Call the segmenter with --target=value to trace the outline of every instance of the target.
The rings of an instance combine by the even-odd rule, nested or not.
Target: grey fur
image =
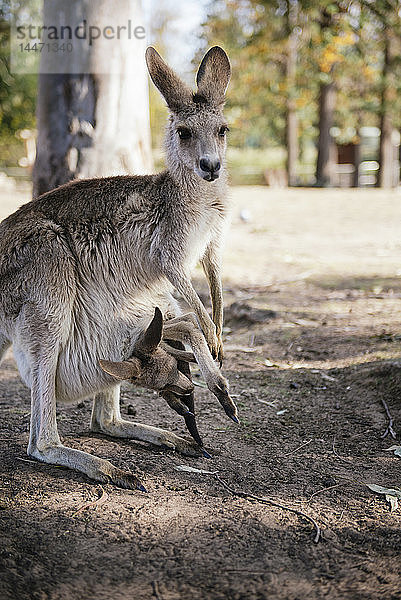
[[[166,138],[168,170],[151,176],[121,176],[74,181],[49,192],[23,206],[0,224],[0,358],[11,342],[22,378],[32,390],[31,428],[28,453],[40,460],[77,469],[95,479],[129,487],[138,487],[136,478],[117,469],[109,462],[63,446],[58,435],[56,421],[56,400],[68,402],[95,395],[91,429],[122,437],[129,437],[175,448],[187,454],[199,454],[196,445],[163,430],[122,420],[119,409],[119,386],[117,380],[100,369],[99,359],[120,363],[132,357],[157,305],[167,320],[164,326],[167,338],[189,343],[210,389],[218,398],[229,416],[237,415],[228,393],[227,384],[210,356],[205,340],[215,356],[221,355],[222,297],[220,278],[220,253],[222,236],[227,220],[225,156],[225,138],[218,133],[224,121],[220,106],[208,101],[198,102],[181,90],[181,101],[171,101],[171,69],[167,86],[162,83],[166,72],[154,50],[148,50],[149,69],[175,109],[170,116]],[[213,321],[209,317],[190,281],[191,268],[201,259],[211,288]],[[198,163],[203,156],[218,157],[221,163],[220,177],[214,181],[206,181]],[[156,347],[154,365],[145,374],[141,384],[158,389],[158,365],[165,361],[165,346]],[[180,310],[172,295],[173,287],[182,294],[197,315],[178,317]],[[179,140],[177,127],[191,128],[191,140]],[[167,373],[176,373],[176,360],[170,357]],[[203,70],[213,71],[213,63]],[[221,75],[221,61],[216,77]]]

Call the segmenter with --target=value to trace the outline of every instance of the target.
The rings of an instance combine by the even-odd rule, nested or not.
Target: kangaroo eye
[[[227,131],[229,131],[229,130],[228,126],[224,125],[220,127],[218,134],[219,136],[224,137]]]
[[[179,128],[177,131],[180,139],[184,140],[189,139],[192,137],[192,133],[190,129],[186,128]]]

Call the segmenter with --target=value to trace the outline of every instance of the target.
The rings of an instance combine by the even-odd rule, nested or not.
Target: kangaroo
[[[222,233],[226,222],[226,178],[224,164],[226,123],[221,112],[230,75],[229,61],[223,49],[216,47],[208,51],[199,67],[195,94],[175,75],[153,48],[148,48],[146,58],[150,75],[165,98],[171,111],[166,138],[168,169],[162,173],[146,176],[120,176],[73,181],[47,193],[23,206],[0,224],[0,358],[12,343],[21,377],[31,389],[31,420],[28,454],[42,461],[76,469],[97,480],[131,488],[144,488],[134,475],[120,470],[107,461],[62,445],[58,434],[56,419],[56,401],[69,402],[94,395],[91,428],[113,436],[142,440],[176,449],[189,455],[200,454],[199,445],[164,430],[122,420],[119,407],[120,380],[135,377],[159,390],[173,408],[182,414],[193,406],[191,386],[180,377],[180,389],[189,392],[180,399],[170,387],[160,388],[157,371],[169,355],[182,363],[189,358],[181,344],[189,344],[209,388],[217,397],[229,417],[238,422],[236,408],[228,392],[228,385],[209,352],[221,359],[222,295],[219,269]],[[211,320],[190,282],[191,268],[200,259],[210,285],[213,309]],[[148,326],[156,307],[160,307],[159,324],[164,318],[163,341],[151,353],[140,350],[158,323]],[[175,287],[195,311],[184,316],[172,294]],[[167,364],[167,372],[176,378],[176,364]]]

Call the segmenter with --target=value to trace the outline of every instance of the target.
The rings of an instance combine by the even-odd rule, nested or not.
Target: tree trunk
[[[392,78],[392,64],[393,54],[391,33],[387,27],[385,33],[385,46],[383,72],[382,76],[381,111],[380,128],[381,132],[380,139],[379,162],[379,169],[377,187],[388,188],[395,187],[397,183],[395,148],[393,142],[393,123],[392,106],[396,98],[396,93]]]
[[[114,40],[101,36],[90,45],[87,40],[71,40],[75,51],[78,44],[78,54],[57,53],[56,57],[42,51],[38,93],[37,116],[38,135],[36,160],[33,173],[33,193],[35,197],[71,179],[127,173],[144,173],[152,169],[147,79],[144,56],[145,42],[137,38]],[[60,26],[66,23],[82,23],[85,18],[88,25],[97,24],[102,31],[105,27],[125,25],[131,20],[132,28],[143,25],[142,9],[140,0],[119,0],[118,4],[105,0],[97,0],[96,5],[90,0],[81,0],[69,3],[64,0],[44,0],[44,24]]]
[[[287,82],[287,104],[286,127],[287,157],[287,161],[286,165],[288,186],[294,186],[297,182],[297,175],[296,170],[298,158],[298,123],[295,100],[296,82],[297,46],[297,37],[295,30],[297,19],[297,1],[291,0],[288,3],[287,19],[288,31],[288,46],[286,72]]]
[[[321,85],[319,103],[319,129],[318,152],[316,176],[316,182],[318,186],[326,187],[335,185],[336,173],[335,174],[336,160],[336,154],[335,145],[330,132],[333,125],[333,121],[336,95],[335,86],[333,82]]]

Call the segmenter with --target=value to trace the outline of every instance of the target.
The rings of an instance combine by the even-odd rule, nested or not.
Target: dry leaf
[[[321,372],[320,374],[323,379],[325,380],[334,382],[338,380],[335,377],[327,375],[326,373]]]
[[[401,489],[395,488],[387,488],[374,484],[366,484],[368,488],[375,492],[380,494],[384,494],[386,500],[390,505],[390,511],[395,511],[398,507],[398,500],[401,500]]]
[[[260,347],[251,347],[235,345],[230,345],[226,344],[223,349],[228,352],[235,352],[254,353],[260,351]]]
[[[259,402],[266,405],[271,406],[273,406],[274,407],[277,401],[267,401],[262,399],[258,399],[258,403]]]
[[[401,446],[394,445],[386,449],[383,450],[385,451],[394,451],[394,455],[395,455],[401,458]]]
[[[386,501],[390,504],[390,513],[398,508],[398,498],[392,495],[388,495],[389,494],[385,495],[385,497]]]
[[[184,465],[177,465],[176,467],[175,465],[175,470],[180,471],[197,473],[214,475],[217,471],[212,472],[207,470],[199,469],[192,467]]]

